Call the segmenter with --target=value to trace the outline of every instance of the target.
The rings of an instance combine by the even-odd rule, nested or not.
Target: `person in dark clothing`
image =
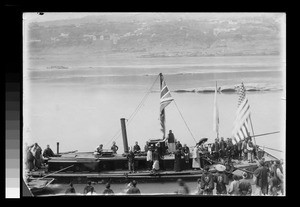
[[[168,143],[175,143],[175,137],[172,131],[173,130],[169,130],[168,139]]]
[[[181,171],[181,156],[183,155],[182,151],[177,149],[174,154],[175,158],[174,159],[174,171],[176,172]]]
[[[102,194],[107,195],[109,195],[114,194],[113,190],[110,189],[110,183],[107,183],[106,185],[106,189],[104,190]]]
[[[251,196],[252,192],[252,187],[250,181],[248,180],[247,179],[248,176],[246,172],[244,172],[242,176],[243,176],[243,179],[240,180],[239,189],[240,195],[243,196]]]
[[[35,169],[40,169],[42,165],[43,161],[42,154],[42,150],[40,146],[36,143],[35,143],[31,150],[33,155],[35,159],[34,158],[34,163]]]
[[[204,168],[204,172],[202,176],[201,177],[201,182],[200,186],[201,190],[200,194],[207,195],[213,195],[214,183],[214,177],[209,171],[209,166],[205,166]]]
[[[103,152],[103,144],[100,144],[96,149],[94,153],[96,155],[97,155],[101,156]]]
[[[184,168],[182,169],[186,170],[190,168],[189,163],[190,155],[190,151],[186,144],[185,143],[182,149],[183,154],[184,158]]]
[[[242,144],[243,144],[242,140],[238,140],[240,141],[237,143],[237,151],[238,159],[241,160],[242,158]]]
[[[156,147],[152,155],[153,163],[152,169],[154,172],[159,170],[160,169],[159,164],[159,160],[160,160],[159,156],[160,158],[158,151],[158,150]]]
[[[73,183],[70,183],[69,186],[70,187],[66,189],[65,194],[75,194],[76,192],[74,186],[73,188]]]
[[[219,160],[220,153],[219,155],[220,147],[219,140],[220,139],[216,138],[214,144],[213,142],[212,149],[211,147],[213,157],[215,160]]]
[[[47,158],[51,157],[55,157],[55,155],[49,145],[46,146],[48,147],[44,150],[43,155],[43,157]]]
[[[259,167],[254,171],[254,175],[256,178],[256,183],[255,181],[257,191],[256,194],[257,195],[262,195],[260,194],[267,195],[268,193],[268,176],[269,170],[268,168],[264,166],[264,161],[260,160],[259,163]]]
[[[141,194],[140,190],[136,187],[137,183],[134,179],[131,183],[133,185],[128,189],[127,194]]]
[[[221,137],[220,146],[219,144],[220,148],[220,156],[223,160],[225,156],[225,154],[226,150],[225,152],[227,145],[226,147],[226,142],[225,142],[223,137]]]
[[[34,168],[34,159],[35,159],[31,151],[29,145],[27,148],[26,146],[25,159],[25,164],[26,168],[28,171],[32,171]]]
[[[172,131],[173,130],[169,130],[168,139],[168,144],[167,142],[168,147],[168,151],[171,153],[175,152],[176,148],[175,141],[175,137]]]
[[[139,145],[138,146],[138,142],[135,142],[135,144],[133,148],[134,155],[135,154],[139,154],[141,151],[141,149]]]
[[[129,173],[134,172],[135,172],[135,155],[133,151],[132,150],[131,148],[128,154],[127,153],[128,165],[128,170],[131,172]]]
[[[83,194],[88,194],[88,193],[92,194],[95,193],[94,187],[91,185],[91,181],[88,181],[88,185],[84,188],[84,190]]]
[[[114,140],[112,147],[111,145],[111,150],[112,150],[114,154],[116,154],[118,149],[118,146],[117,146],[115,141]]]
[[[178,149],[181,150],[182,148],[182,143],[181,145],[180,141],[177,141],[175,149],[178,150]]]
[[[221,166],[225,168],[220,169],[217,169],[217,172],[214,177],[214,181],[216,184],[216,192],[218,195],[221,194],[227,194],[227,190],[226,185],[230,184],[229,183],[229,180],[227,175],[225,174],[224,170],[226,169],[225,166]]]
[[[269,194],[273,196],[277,196],[278,194],[279,189],[280,191],[280,181],[279,179],[275,177],[275,175],[274,171],[270,171],[270,175],[271,177],[269,181]]]

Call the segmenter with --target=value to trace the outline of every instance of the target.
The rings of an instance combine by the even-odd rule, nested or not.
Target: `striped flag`
[[[166,84],[162,75],[161,73],[160,76],[160,87],[161,91],[160,96],[160,115],[161,127],[161,131],[163,132],[163,136],[165,139],[165,107],[170,104],[173,100],[173,98],[172,98],[169,90]]]
[[[243,83],[240,84],[242,85],[238,87],[239,100],[238,101],[238,108],[236,114],[236,118],[234,122],[234,127],[232,135],[234,139],[235,142],[238,142],[239,140],[243,140],[250,135],[249,131],[250,117],[250,106],[248,100],[246,96],[246,91]]]
[[[217,134],[217,138],[219,134],[219,113],[217,101],[217,95],[218,91],[217,84],[216,82],[215,94],[214,101],[213,117],[213,129]]]

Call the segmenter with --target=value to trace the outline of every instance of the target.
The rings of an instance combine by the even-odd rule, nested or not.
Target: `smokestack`
[[[125,118],[122,118],[120,119],[121,121],[122,137],[123,139],[124,153],[128,153],[129,152],[128,147],[127,134],[126,129]]]
[[[59,154],[59,142],[57,142],[57,154]]]

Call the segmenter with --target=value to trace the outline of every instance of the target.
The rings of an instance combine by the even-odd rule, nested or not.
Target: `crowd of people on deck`
[[[212,173],[209,166],[205,166],[202,176],[197,181],[195,191],[191,191],[187,184],[181,179],[177,179],[178,187],[172,194],[185,195],[200,195],[210,196],[214,195],[241,196],[257,196],[266,195],[273,196],[284,195],[283,163],[277,160],[273,162],[269,167],[263,159],[258,162],[258,168],[253,172],[243,172],[242,176],[234,174],[231,179],[226,171],[226,167],[220,164],[215,166],[216,173]],[[126,186],[120,194],[131,194],[138,195],[142,194],[140,190],[137,186],[137,182],[134,180],[129,183]],[[97,194],[90,180],[83,191],[83,195],[90,195]],[[105,186],[105,188],[101,194],[106,195],[115,195],[114,191],[110,187],[112,185],[108,182]],[[76,190],[71,182],[68,189],[66,189],[66,194],[76,194]]]
[[[54,157],[56,156],[50,147],[50,145],[47,145],[45,150],[43,152],[42,149],[38,144],[39,143],[34,143],[33,145],[29,145],[25,144],[25,150],[24,148],[25,154],[24,153],[25,165],[25,169],[29,171],[35,171],[44,167],[44,160],[50,158],[50,157]]]
[[[135,162],[135,156],[146,155],[147,166],[148,170],[155,172],[164,168],[162,161],[164,154],[174,154],[174,171],[186,170],[192,168],[196,169],[198,168],[203,170],[206,165],[220,162],[224,164],[225,163],[230,165],[232,159],[248,161],[250,163],[255,163],[258,159],[257,150],[256,146],[253,142],[251,136],[243,140],[233,143],[232,137],[225,140],[222,136],[220,139],[216,138],[214,143],[207,144],[207,139],[202,142],[200,140],[192,150],[185,144],[182,145],[179,140],[176,140],[173,132],[170,129],[165,141],[161,147],[162,142],[158,142],[154,144],[147,141],[143,149],[143,151],[136,140],[134,147],[130,147],[126,155],[128,162],[128,169],[131,173],[135,173],[138,168],[138,162]],[[102,155],[103,151],[103,145],[101,144],[95,150],[95,155]],[[116,154],[119,148],[114,141],[110,149]],[[190,155],[193,159],[191,164]]]

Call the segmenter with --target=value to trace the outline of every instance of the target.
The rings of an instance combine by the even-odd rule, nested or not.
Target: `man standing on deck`
[[[219,139],[217,138],[216,137],[215,141],[212,146],[212,151],[214,159],[218,161],[219,159],[219,149],[220,151]]]
[[[245,162],[248,158],[248,153],[247,146],[248,144],[247,143],[248,141],[246,137],[243,141],[242,146],[243,155],[243,159]]]
[[[182,150],[184,157],[184,170],[188,170],[190,168],[189,164],[190,154],[189,146],[188,148],[186,144],[185,143],[182,149]]]
[[[264,161],[260,160],[259,163],[259,167],[254,171],[254,175],[256,179],[256,183],[255,181],[256,187],[256,195],[267,195],[268,193],[268,177],[269,169],[266,167],[265,166]]]
[[[250,137],[247,144],[248,159],[249,164],[250,163],[251,163],[255,162],[253,161],[254,157],[254,147],[252,142],[251,137]]]
[[[177,149],[174,154],[175,158],[174,156],[174,171],[176,172],[181,171],[181,156],[183,155],[181,150]]]
[[[224,159],[226,146],[226,142],[225,142],[223,137],[221,137],[220,146],[219,144],[220,148],[220,156],[223,160]]]
[[[152,147],[150,147],[147,152],[147,157],[146,158],[148,170],[151,170],[152,169],[153,161],[153,151]]]
[[[242,144],[243,144],[242,140],[239,140],[237,143],[237,150],[238,160],[241,160],[242,158]]]
[[[42,150],[40,146],[36,143],[35,143],[31,150],[32,153],[35,159],[34,160],[35,170],[40,169],[42,165],[43,161],[42,154]]]
[[[131,172],[129,173],[135,172],[135,161],[134,157],[135,159],[134,151],[133,153],[132,148],[130,148],[130,150],[128,154],[127,153],[128,165],[128,170]]]
[[[173,133],[172,134],[172,130],[169,130],[168,139],[168,148],[169,152],[175,152],[175,137]]]

